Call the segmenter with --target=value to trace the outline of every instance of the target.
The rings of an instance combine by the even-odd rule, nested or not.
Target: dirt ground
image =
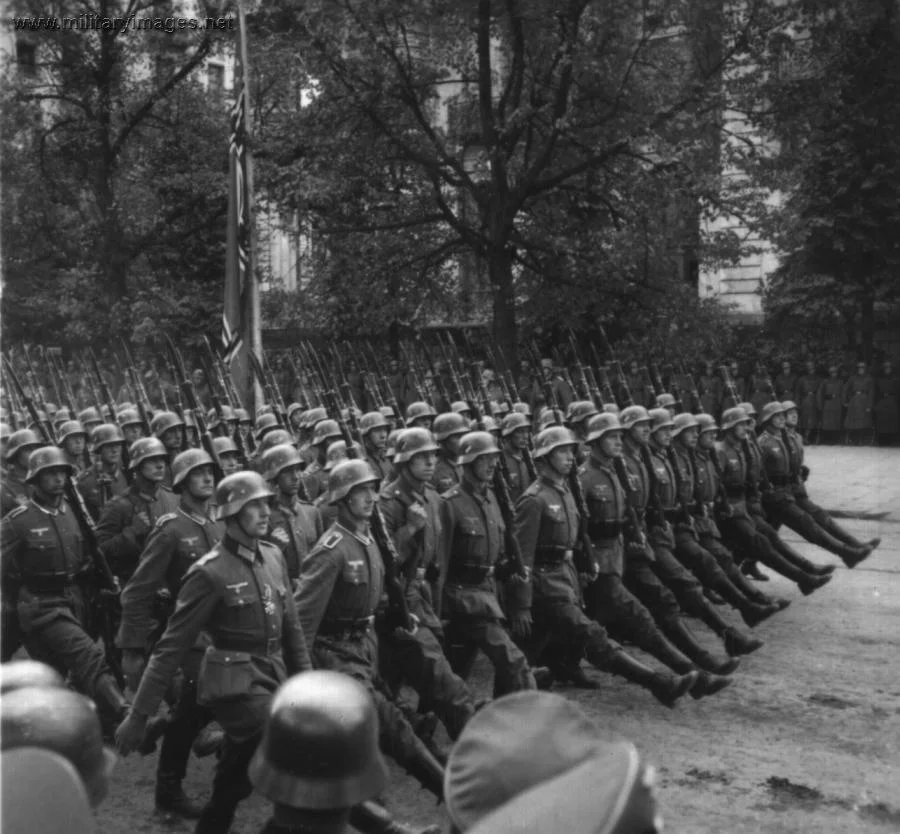
[[[736,834],[815,832],[828,833],[900,831],[900,450],[813,447],[809,452],[811,497],[829,509],[842,508],[854,516],[842,521],[858,538],[882,537],[882,547],[860,567],[850,572],[840,565],[830,586],[805,599],[788,581],[774,575],[764,589],[793,599],[793,606],[756,629],[767,645],[743,661],[732,686],[720,695],[700,701],[684,700],[671,711],[634,686],[597,671],[601,691],[556,690],[578,702],[610,738],[630,738],[660,773],[659,800],[669,832],[730,832]],[[119,762],[110,795],[99,811],[99,829],[110,834],[191,831],[187,822],[169,824],[153,815],[153,789],[156,758],[132,756]],[[395,767],[388,801],[397,818],[420,825],[447,822],[442,807]],[[234,832],[256,834],[267,817],[267,804],[256,795],[241,806]],[[210,785],[212,761],[191,762],[187,788],[202,797]],[[837,561],[788,532],[785,537],[816,561]],[[479,695],[489,694],[490,670],[481,663],[474,682]],[[693,627],[711,647],[717,639],[697,622]]]

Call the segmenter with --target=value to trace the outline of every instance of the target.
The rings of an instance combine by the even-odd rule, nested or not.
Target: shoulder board
[[[318,545],[327,549],[333,549],[343,538],[343,534],[336,530],[333,529],[328,531],[319,542]]]
[[[524,495],[534,496],[538,495],[541,489],[541,485],[540,481],[536,481],[529,485],[529,487],[521,494]]]
[[[459,485],[455,485],[445,492],[441,494],[443,498],[449,500],[457,497],[461,495],[461,490]]]
[[[5,518],[9,519],[14,518],[25,513],[28,509],[28,505],[24,504],[16,507],[7,514]]]
[[[159,517],[156,522],[154,526],[154,530],[162,528],[165,525],[177,518],[177,513],[166,513]]]

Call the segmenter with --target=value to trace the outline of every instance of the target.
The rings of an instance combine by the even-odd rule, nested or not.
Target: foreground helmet
[[[259,473],[245,470],[231,474],[222,479],[216,490],[215,500],[217,507],[216,520],[226,519],[237,514],[248,502],[263,498],[271,498],[274,494]]]
[[[118,425],[111,423],[104,423],[94,428],[91,435],[91,441],[94,449],[96,450],[111,444],[124,444],[125,440],[122,430]]]
[[[329,490],[328,504],[335,504],[347,496],[355,487],[366,484],[377,484],[378,478],[367,462],[361,459],[345,460],[336,464],[329,474],[328,486]]]
[[[682,432],[691,428],[699,428],[699,424],[697,419],[693,414],[687,413],[682,413],[677,415],[673,419],[673,436],[677,436]]]
[[[134,470],[138,468],[141,463],[149,459],[159,457],[168,459],[167,451],[160,440],[154,437],[137,439],[131,446],[129,450],[129,469]]]
[[[28,460],[28,470],[25,480],[28,484],[35,480],[42,471],[58,467],[65,468],[70,476],[74,473],[74,467],[69,463],[63,450],[55,446],[44,446],[33,451]]]
[[[577,424],[599,413],[592,402],[586,400],[584,401],[574,401],[570,404],[566,413],[566,422],[570,424]]]
[[[418,401],[410,404],[407,408],[405,414],[405,425],[409,427],[414,420],[425,417],[437,417],[436,413],[434,409],[429,403]]]
[[[291,422],[295,414],[299,413],[298,421],[302,419],[305,411],[302,405],[293,401],[287,408],[286,416],[289,422]]]
[[[469,431],[469,425],[467,420],[457,412],[449,412],[438,415],[435,420],[432,429],[437,441],[441,442],[453,436],[465,434]]]
[[[343,440],[339,440],[332,443],[327,447],[325,463],[323,467],[323,471],[329,472],[340,462],[348,459],[346,442]],[[364,457],[364,451],[358,443],[353,443],[352,447],[354,451],[354,458],[360,458]]]
[[[386,406],[381,406],[378,410],[386,420],[391,420],[396,418],[396,414],[393,408],[388,405],[384,405]]]
[[[416,453],[437,452],[439,448],[431,432],[426,429],[418,427],[402,430],[398,435],[395,443],[393,460],[395,464],[408,462]]]
[[[81,435],[87,437],[87,432],[82,423],[76,420],[70,420],[62,424],[57,434],[57,441],[60,445],[68,438]]]
[[[540,432],[535,439],[533,458],[538,459],[546,456],[556,449],[567,446],[578,446],[578,441],[575,436],[569,429],[559,426],[553,426]]]
[[[304,462],[300,452],[291,443],[282,443],[266,450],[261,458],[262,474],[267,481],[273,481],[284,469],[294,466],[303,466]]]
[[[638,423],[647,422],[651,422],[651,418],[646,408],[636,405],[625,408],[620,415],[620,419],[623,429],[628,430]]]
[[[327,412],[325,408],[321,407],[315,407],[306,412],[301,428],[313,428],[320,422],[328,418]]]
[[[530,429],[531,425],[529,417],[525,413],[514,411],[505,417],[501,423],[501,436],[506,437],[520,429]]]
[[[150,426],[151,433],[159,438],[167,431],[173,428],[182,427],[186,424],[176,413],[169,411],[163,411],[155,414],[151,421]]]
[[[381,793],[388,784],[388,771],[379,749],[378,733],[379,721],[372,697],[362,685],[347,675],[328,671],[310,671],[292,677],[277,691],[272,702],[264,735],[249,768],[249,778],[256,790],[274,803],[295,808],[322,810],[350,807]]]
[[[718,427],[713,417],[709,414],[701,413],[696,416],[700,433],[704,433],[710,431],[717,431]]]
[[[172,463],[172,485],[173,491],[177,491],[188,476],[193,470],[203,466],[213,466],[213,461],[209,454],[204,450],[200,449],[190,449],[178,454],[174,459]]]
[[[611,431],[622,431],[622,425],[617,415],[609,413],[602,413],[593,417],[588,424],[586,441],[590,443],[600,439],[606,434]]]
[[[738,406],[726,410],[722,416],[722,423],[721,427],[724,432],[741,423],[749,424],[751,422],[750,418],[743,408]]]
[[[93,805],[104,797],[109,774],[115,761],[114,753],[104,747],[102,731],[97,711],[91,701],[82,695],[60,687],[28,687],[4,693],[0,713],[0,725],[3,751],[24,747],[36,747],[56,752],[75,766],[83,780]]]
[[[479,456],[502,453],[493,434],[487,431],[475,431],[465,434],[460,441],[460,450],[457,463],[463,465],[473,463]]]
[[[239,423],[248,424],[252,423],[248,412],[243,408],[236,408],[235,411],[235,417]]]
[[[784,414],[788,409],[784,407],[784,404],[779,402],[771,402],[764,405],[760,414],[759,421],[759,425],[764,425],[774,417],[780,414]]]
[[[364,437],[370,432],[379,428],[389,429],[390,427],[384,414],[379,411],[372,411],[363,414],[359,421],[358,427],[360,435]]]
[[[35,430],[28,429],[21,429],[12,433],[9,437],[6,452],[6,460],[11,461],[20,452],[24,449],[28,449],[33,450],[43,445],[43,442]]]
[[[0,694],[4,694],[13,690],[28,687],[58,687],[65,688],[65,681],[59,673],[47,664],[31,659],[19,659],[0,664]]]
[[[213,439],[213,446],[216,453],[220,458],[224,455],[233,454],[238,455],[241,453],[231,437],[217,437]]]
[[[798,405],[794,401],[790,400],[782,401],[782,406],[785,412],[793,410],[799,410]]]
[[[648,412],[651,423],[651,431],[655,432],[664,428],[670,428],[674,427],[674,422],[668,410],[664,408],[654,408]]]

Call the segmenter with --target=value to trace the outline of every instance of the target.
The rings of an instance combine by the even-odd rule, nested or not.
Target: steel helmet
[[[235,416],[239,423],[248,424],[252,423],[248,412],[243,408],[235,408]]]
[[[565,421],[571,425],[579,423],[598,414],[597,410],[592,401],[585,400],[583,401],[573,401],[569,406],[566,413]]]
[[[126,401],[116,405],[116,415],[120,414],[123,410],[128,409],[135,409],[136,405],[130,401]]]
[[[231,437],[217,437],[213,439],[213,446],[216,453],[220,458],[224,455],[233,454],[240,455],[240,452],[236,445]]]
[[[52,468],[65,468],[70,477],[74,472],[74,467],[69,463],[63,450],[55,446],[43,446],[32,452],[28,461],[28,469],[25,480],[27,484],[35,480],[42,471]]]
[[[487,431],[493,433],[495,432],[500,433],[499,425],[493,416],[488,415],[483,415],[481,421],[480,421],[484,431]]]
[[[267,403],[264,403],[256,408],[256,417],[258,418],[265,414],[274,412],[273,406]]]
[[[12,428],[8,423],[4,422],[0,422],[0,441],[4,440],[8,440],[12,433]]]
[[[123,428],[130,425],[139,425],[143,423],[136,409],[123,409],[117,416],[118,425]]]
[[[439,449],[431,432],[425,428],[417,427],[401,430],[396,439],[393,460],[395,464],[408,462],[414,455],[420,453],[435,452]]]
[[[84,409],[77,414],[77,420],[82,423],[86,427],[93,423],[101,423],[103,421],[97,409],[93,407],[89,407]]]
[[[129,469],[134,470],[138,468],[140,464],[149,459],[158,457],[168,459],[167,451],[159,439],[155,437],[148,437],[144,438],[140,438],[133,443],[129,449]]]
[[[696,415],[699,428],[701,434],[710,431],[717,431],[718,427],[714,419],[710,414],[701,413]]]
[[[606,434],[612,431],[621,431],[623,427],[617,415],[609,413],[601,413],[591,418],[588,424],[586,441],[589,443],[599,440]]]
[[[781,402],[771,402],[764,405],[760,414],[759,421],[760,426],[764,425],[774,417],[780,414],[784,414],[787,410]]]
[[[346,442],[343,440],[339,440],[332,443],[327,447],[325,463],[323,467],[323,471],[330,472],[340,461],[349,459],[347,452]],[[365,455],[365,451],[359,443],[354,442],[351,447],[354,451],[354,458],[363,458]]]
[[[390,427],[386,418],[380,411],[371,411],[362,415],[358,425],[360,434],[363,438],[370,432],[378,428],[382,428],[389,429]]]
[[[675,407],[676,403],[675,397],[670,393],[665,392],[656,396],[656,408],[662,408]]]
[[[302,405],[296,402],[291,402],[287,407],[286,416],[289,422],[291,421],[294,414],[301,411],[300,419],[301,421],[305,411]]]
[[[623,429],[627,430],[639,423],[644,422],[653,422],[646,408],[638,405],[633,405],[624,409],[620,415],[620,419]]]
[[[381,793],[388,784],[389,773],[379,748],[379,720],[372,697],[362,685],[346,674],[328,671],[309,671],[294,676],[281,686],[273,698],[263,738],[251,762],[248,773],[251,782],[257,791],[276,804],[312,810],[327,810],[354,806]]]
[[[529,420],[532,416],[532,412],[531,408],[527,403],[519,401],[513,404],[512,408],[512,412],[524,414]]]
[[[329,490],[328,503],[335,504],[344,498],[356,487],[367,484],[376,484],[379,479],[368,463],[362,459],[347,459],[337,463],[329,473],[328,486]]]
[[[614,403],[603,403],[603,414],[613,414],[618,415],[620,410],[618,406]]]
[[[386,420],[396,419],[396,414],[392,406],[386,405],[385,406],[381,406],[378,410]]]
[[[538,422],[538,427],[539,431],[555,426],[560,425],[559,420],[559,414],[555,409],[549,408],[544,408],[539,417]]]
[[[70,410],[64,406],[59,409],[54,413],[53,418],[54,425],[57,425],[73,419]]]
[[[10,461],[14,459],[16,455],[24,449],[35,449],[43,445],[43,441],[38,434],[38,433],[31,429],[21,429],[12,433],[9,437],[6,452],[6,460]]]
[[[674,427],[674,422],[668,410],[664,408],[655,408],[648,411],[651,422],[651,432],[655,432],[664,428],[670,428]]]
[[[289,443],[282,443],[266,450],[263,454],[261,460],[262,475],[268,481],[275,480],[284,469],[295,466],[303,467],[304,463],[302,456],[295,446]]]
[[[744,410],[748,417],[752,418],[756,418],[757,414],[757,410],[751,402],[743,402],[738,404],[738,408],[739,407]]]
[[[329,443],[342,438],[342,432],[337,421],[332,419],[326,419],[318,422],[314,429],[310,442],[310,446],[315,446]]]
[[[243,470],[224,477],[217,486],[215,500],[217,507],[216,516],[218,520],[226,519],[236,514],[248,503],[257,499],[273,497],[273,493],[260,473],[248,470]]]
[[[259,442],[258,449],[258,454],[262,454],[267,450],[276,446],[285,444],[294,445],[294,439],[290,432],[281,428],[276,428],[266,432]]]
[[[673,437],[677,436],[682,432],[691,428],[699,428],[699,423],[696,417],[690,413],[683,413],[675,415],[673,419]]]
[[[533,454],[534,459],[539,459],[548,455],[553,451],[558,448],[566,446],[578,447],[578,441],[574,434],[567,428],[560,426],[555,426],[542,430],[535,439],[535,446]]]
[[[328,417],[326,409],[322,407],[315,407],[306,412],[306,413],[300,427],[303,428],[313,428],[320,422]]]
[[[80,435],[87,437],[87,432],[82,423],[76,420],[70,420],[62,424],[57,434],[57,443],[62,444],[67,438]]]
[[[114,418],[114,413],[109,405],[101,405],[100,412],[104,422],[111,422]]]
[[[104,797],[108,777],[116,758],[112,751],[104,747],[102,729],[96,708],[87,697],[61,687],[27,687],[4,693],[0,716],[2,731],[2,751],[25,747],[36,747],[55,752],[73,764],[81,776],[93,804],[97,804]]]
[[[798,405],[794,401],[790,400],[782,401],[782,406],[785,412],[792,410],[799,410]]]
[[[722,431],[727,431],[734,428],[739,423],[749,423],[750,419],[747,415],[746,411],[738,405],[733,408],[728,408],[722,416]]]
[[[152,434],[159,438],[167,431],[173,428],[184,427],[186,423],[175,412],[167,411],[156,412],[150,423],[150,429]]]
[[[172,485],[173,491],[179,491],[179,488],[192,470],[208,465],[213,466],[213,460],[205,450],[199,449],[189,449],[178,454],[172,462]]]
[[[93,429],[91,436],[91,440],[94,450],[99,449],[106,445],[115,444],[125,444],[125,439],[122,430],[119,426],[113,423],[105,423],[97,426]]]
[[[447,412],[437,416],[433,424],[432,430],[438,443],[453,436],[465,434],[469,431],[469,425],[467,420],[461,415],[455,412]]]
[[[0,694],[4,694],[13,690],[28,687],[55,687],[66,688],[65,680],[56,670],[44,663],[31,659],[18,659],[0,664]]]
[[[456,401],[451,404],[451,411],[461,414],[466,414],[471,416],[471,409],[468,403],[464,401]]]
[[[466,434],[460,439],[460,452],[456,463],[463,465],[472,463],[479,457],[485,455],[500,454],[501,450],[494,435],[487,431],[473,431]]]
[[[214,408],[209,409],[207,416],[207,423],[210,430],[215,428],[224,423],[236,420],[234,409],[230,406],[226,404],[221,404],[220,408],[222,416],[220,420],[219,416],[219,412]]]
[[[261,440],[267,432],[279,427],[278,419],[274,413],[270,412],[266,412],[259,416],[255,425],[255,431],[257,440]]]
[[[514,411],[506,416],[500,424],[501,435],[505,438],[520,429],[524,429],[531,430],[531,424],[528,416],[521,412]]]
[[[437,417],[436,413],[433,407],[428,403],[421,401],[411,403],[406,409],[405,416],[405,424],[408,428],[414,420],[425,417]]]

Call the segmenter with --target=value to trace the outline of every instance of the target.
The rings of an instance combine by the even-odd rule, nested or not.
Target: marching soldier
[[[293,445],[283,444],[267,450],[262,457],[263,476],[271,485],[275,494],[271,504],[271,512],[266,539],[282,550],[294,590],[298,582],[302,563],[324,531],[322,515],[318,508],[309,502],[300,500],[299,493],[302,477],[301,472],[303,463],[299,452]]]
[[[821,383],[817,396],[817,403],[821,429],[821,441],[826,444],[838,443],[843,425],[843,395],[844,385],[838,375],[838,366],[832,363],[828,370],[828,378]]]
[[[5,458],[7,466],[0,484],[0,517],[4,517],[14,509],[27,503],[31,495],[31,488],[26,480],[28,469],[28,461],[32,452],[43,445],[37,433],[30,429],[20,429],[9,436]]]
[[[876,437],[878,444],[882,446],[895,445],[900,434],[900,381],[894,372],[892,363],[888,360],[882,364],[882,374],[874,381],[876,390],[874,412]]]
[[[157,411],[151,420],[150,429],[154,437],[160,441],[165,449],[167,466],[163,480],[164,487],[170,488],[172,483],[171,465],[175,457],[186,447],[185,422],[176,413],[168,411]]]
[[[508,477],[508,486],[511,500],[515,503],[532,481],[530,473],[523,454],[529,449],[531,433],[530,416],[518,411],[514,411],[505,417],[501,424],[501,436],[503,441],[502,452]]]
[[[144,436],[143,424],[136,409],[128,408],[119,412],[117,418],[117,423],[122,429],[125,442],[129,447],[137,440]]]
[[[379,636],[372,625],[384,594],[385,569],[381,554],[370,532],[369,522],[375,507],[377,477],[364,460],[349,460],[336,465],[329,478],[329,501],[337,507],[337,520],[326,532],[302,565],[296,599],[304,633],[308,638],[317,669],[345,673],[363,684],[374,700],[379,715],[381,748],[439,799],[443,789],[443,768],[417,736],[399,708],[385,694],[385,687],[379,675]],[[414,640],[413,635],[406,633],[395,639]]]
[[[93,519],[98,520],[103,507],[113,498],[124,494],[128,488],[128,481],[122,469],[122,451],[125,440],[121,428],[114,423],[97,425],[92,434],[92,446],[97,459],[78,479],[78,488]]]
[[[85,461],[85,454],[87,446],[87,430],[77,421],[67,421],[61,425],[57,437],[57,443],[64,452],[67,460],[72,467],[75,478],[86,470]]]
[[[231,475],[243,468],[240,452],[235,443],[230,437],[215,437],[213,440],[213,445],[224,476]]]
[[[444,494],[441,506],[442,529],[445,552],[440,561],[447,566],[447,576],[443,591],[442,615],[449,621],[447,629],[453,667],[464,679],[469,677],[479,648],[489,658],[495,670],[494,698],[522,689],[534,689],[536,685],[525,656],[512,640],[503,625],[505,618],[496,595],[495,571],[506,566],[504,548],[506,526],[491,486],[501,451],[492,435],[486,432],[472,432],[464,435],[460,440],[459,460],[463,473],[460,483]]]
[[[69,675],[79,689],[109,708],[116,717],[123,715],[127,705],[106,660],[103,649],[90,637],[85,628],[88,614],[86,600],[79,582],[91,567],[80,526],[64,495],[67,480],[74,472],[61,449],[45,446],[31,453],[26,481],[33,486],[33,498],[4,518],[2,524],[3,586],[5,591],[16,589],[18,624],[29,656]]]
[[[591,453],[579,473],[589,513],[588,533],[592,543],[592,557],[598,567],[598,575],[584,590],[587,612],[608,630],[622,633],[636,645],[680,674],[697,670],[700,675],[690,691],[693,698],[698,698],[721,691],[731,683],[731,679],[702,670],[665,637],[649,611],[622,583],[626,558],[623,532],[626,526],[627,498],[616,471],[615,461],[623,455],[621,423],[616,415],[602,414],[591,419],[588,426],[587,440]],[[737,667],[738,661],[732,661],[730,671]]]
[[[461,437],[470,431],[468,423],[460,414],[451,412],[439,415],[435,420],[433,426],[435,437],[440,447],[437,452],[437,461],[431,483],[441,495],[460,483],[461,471],[457,463]]]
[[[386,455],[386,442],[390,427],[387,418],[379,411],[372,411],[362,415],[359,421],[358,427],[360,436],[364,445],[366,459],[382,483],[386,483],[390,474],[390,462]]]
[[[342,434],[337,421],[330,419],[322,419],[316,423],[310,440],[309,449],[312,461],[303,472],[303,482],[306,498],[310,501],[314,501],[321,495],[327,491],[328,475],[324,471],[327,455],[327,450],[330,444],[342,438]]]
[[[874,381],[867,371],[865,362],[858,362],[855,374],[849,378],[844,386],[842,394],[844,408],[846,409],[844,427],[846,429],[848,442],[853,445],[864,445],[873,426],[872,413],[875,397],[875,388]]]
[[[210,551],[222,538],[225,525],[210,518],[210,502],[215,487],[212,460],[204,450],[189,450],[179,454],[173,462],[173,489],[180,494],[179,509],[158,519],[143,551],[138,567],[121,594],[122,618],[116,644],[123,650],[123,669],[133,688],[137,689],[152,637],[158,630],[157,616],[158,594],[166,590],[172,599],[177,597],[187,572],[199,558]],[[192,819],[200,818],[202,806],[188,797],[182,787],[192,743],[202,729],[211,719],[210,711],[197,705],[197,684],[202,656],[209,642],[201,637],[185,656],[182,666],[183,680],[178,700],[163,735],[157,770],[155,798],[157,809]]]
[[[815,361],[808,360],[805,365],[805,373],[798,378],[796,385],[796,399],[799,404],[800,418],[800,426],[806,443],[808,444],[818,440],[819,418],[818,391],[822,383],[820,375],[816,371]]]
[[[176,510],[178,501],[163,485],[166,474],[167,450],[157,438],[142,438],[134,443],[129,451],[133,482],[126,493],[109,501],[101,511],[96,530],[98,542],[114,573],[124,585],[135,570],[148,535],[161,517]]]
[[[575,502],[567,485],[567,478],[575,464],[576,439],[570,431],[562,427],[550,427],[536,437],[534,455],[539,467],[539,478],[526,489],[516,505],[516,535],[524,562],[531,572],[531,583],[508,582],[506,598],[514,636],[525,641],[531,639],[533,628],[536,639],[547,638],[586,658],[595,667],[623,677],[649,690],[658,701],[670,707],[696,684],[698,675],[695,671],[681,676],[651,670],[624,652],[621,647],[610,641],[604,629],[583,611],[579,577],[573,562],[573,554],[578,534],[579,517]]]
[[[393,537],[401,563],[398,569],[404,581],[410,612],[418,618],[418,628],[412,639],[398,639],[391,633],[381,634],[382,675],[389,684],[397,686],[404,681],[418,692],[425,703],[441,718],[451,738],[456,738],[475,710],[474,699],[464,681],[454,673],[441,647],[442,627],[438,614],[444,575],[439,495],[431,485],[436,463],[437,446],[430,432],[421,428],[405,429],[397,438],[394,463],[399,474],[395,480],[381,487],[380,501],[389,532]]]
[[[217,519],[226,522],[223,540],[188,569],[165,633],[158,641],[127,717],[115,735],[119,750],[126,755],[140,743],[150,715],[154,715],[172,679],[203,631],[211,638],[200,668],[197,693],[198,704],[209,707],[226,734],[209,800],[195,828],[198,834],[223,834],[230,829],[238,803],[252,793],[246,770],[262,735],[274,691],[291,675],[311,668],[283,557],[277,548],[261,540],[268,528],[270,491],[260,474],[244,471],[222,479],[216,490]]]

